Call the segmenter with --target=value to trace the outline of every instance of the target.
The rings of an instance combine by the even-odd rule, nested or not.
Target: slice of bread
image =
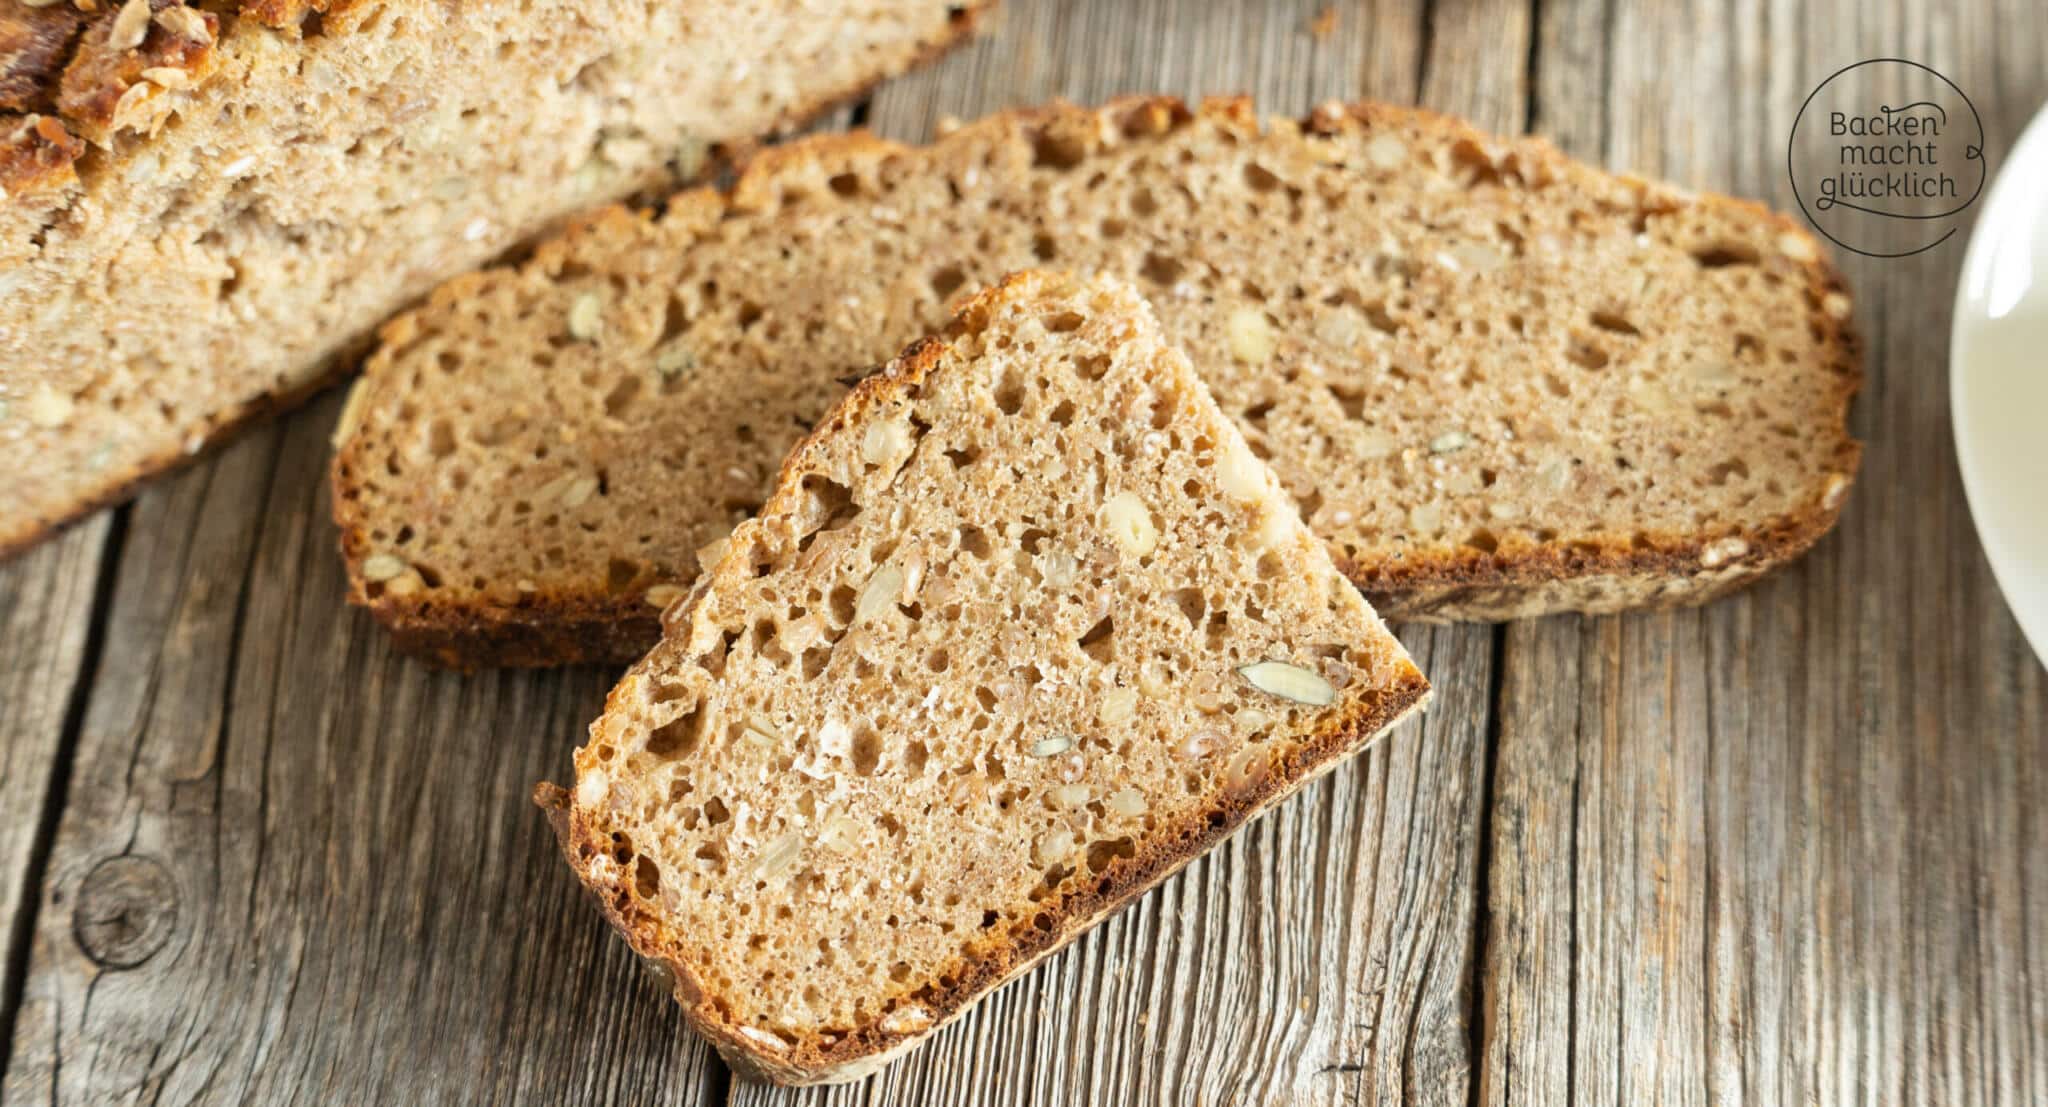
[[[619,682],[577,756],[573,789],[539,788],[573,867],[635,950],[661,968],[690,1021],[739,1070],[789,1084],[848,1080],[872,1071],[1420,706],[1428,687],[1153,320],[1138,292],[1118,282],[1025,272],[970,300],[944,337],[922,342],[852,392],[788,458],[759,517],[740,525],[691,594],[667,609],[663,641]]]
[[[443,280],[502,255],[575,211],[630,195],[664,195],[715,157],[822,110],[963,35],[984,0],[668,0],[466,0],[462,3],[396,3],[367,0],[0,0],[0,301],[0,471],[17,477],[0,483],[0,554],[192,455],[234,424],[310,392],[366,349],[374,327]]]
[[[945,301],[1013,269],[1051,263],[1131,278],[1345,569],[1383,613],[1426,619],[1490,618],[1703,601],[1800,553],[1832,524],[1858,461],[1845,416],[1859,377],[1847,295],[1811,235],[1756,205],[1587,169],[1536,140],[1497,140],[1440,115],[1389,106],[1334,107],[1260,128],[1247,103],[1139,99],[1090,110],[1062,105],[986,118],[919,150],[857,136],[822,138],[763,153],[729,194],[686,192],[657,217],[615,209],[596,214],[520,266],[461,277],[387,329],[340,429],[334,496],[353,592],[412,649],[459,666],[627,657],[654,638],[656,605],[698,574],[697,553],[760,505],[780,457],[843,392],[845,379],[942,321]]]

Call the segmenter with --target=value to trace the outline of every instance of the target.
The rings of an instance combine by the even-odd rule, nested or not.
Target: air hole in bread
[[[612,418],[620,418],[627,412],[642,389],[643,381],[639,375],[629,374],[620,379],[604,398],[603,405],[606,415]]]
[[[1067,170],[1079,165],[1087,153],[1085,143],[1073,137],[1042,131],[1033,137],[1033,168]]]
[[[1310,488],[1296,497],[1299,514],[1305,519],[1313,519],[1320,511],[1325,500],[1319,489]]]
[[[997,408],[1005,415],[1016,415],[1024,405],[1025,389],[1022,382],[1014,374],[1006,373],[995,390],[994,397]]]
[[[1106,870],[1116,860],[1134,858],[1136,853],[1135,843],[1129,836],[1091,842],[1087,852],[1087,865],[1092,872],[1100,873]]]
[[[1095,623],[1078,641],[1079,648],[1097,662],[1107,664],[1115,658],[1115,645],[1113,639],[1115,630],[1113,617],[1106,615]]]
[[[1610,332],[1633,337],[1641,336],[1640,330],[1621,314],[1610,310],[1596,310],[1590,314],[1590,321],[1596,327]]]
[[[1575,337],[1566,347],[1565,356],[1568,361],[1584,369],[1595,370],[1604,368],[1611,363],[1611,356],[1605,348],[1587,339]]]
[[[642,900],[653,901],[657,899],[661,883],[660,866],[650,858],[641,855],[635,863],[635,891]]]
[[[645,573],[646,567],[640,563],[629,559],[615,557],[608,560],[606,586],[609,593],[617,595],[634,589]]]
[[[863,722],[856,732],[849,750],[849,760],[854,772],[861,776],[870,776],[875,772],[880,762],[883,746],[882,736],[870,725]]]
[[[1365,416],[1368,397],[1364,390],[1340,384],[1334,383],[1328,386],[1328,392],[1348,418],[1362,420]]]
[[[643,751],[655,758],[670,760],[689,756],[699,748],[703,739],[704,713],[701,707],[688,710],[671,721],[650,730]]]
[[[804,529],[807,536],[838,528],[850,520],[858,511],[850,488],[818,473],[805,476],[802,486],[805,495],[804,516]]]
[[[1139,272],[1148,280],[1160,286],[1170,288],[1177,284],[1185,274],[1185,265],[1177,259],[1154,252],[1148,252]]]
[[[1720,241],[1693,248],[1690,254],[1700,267],[1707,269],[1755,265],[1760,261],[1760,253],[1755,247],[1737,241]]]

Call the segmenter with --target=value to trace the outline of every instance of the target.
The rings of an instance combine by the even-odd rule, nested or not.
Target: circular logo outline
[[[1979,179],[1970,197],[1950,212],[1926,216],[1880,214],[1893,218],[1946,218],[1960,213],[1970,207],[1981,194],[1990,176],[1989,158],[1985,148],[1985,133],[1980,114],[1971,100],[1954,82],[1930,66],[1907,59],[1887,56],[1862,60],[1840,68],[1821,81],[1803,101],[1790,129],[1787,145],[1787,174],[1795,197],[1810,226],[1836,246],[1862,256],[1877,258],[1895,258],[1911,256],[1935,248],[1954,236],[1961,226],[1953,226],[1933,241],[1914,249],[1890,253],[1876,252],[1859,249],[1837,238],[1816,220],[1799,186],[1796,170],[1797,138],[1800,124],[1813,99],[1830,84],[1845,73],[1863,66],[1887,62],[1900,64],[1924,71],[1951,88],[1969,109],[1978,133],[1976,145],[1965,144],[1965,161],[1973,149],[1980,164]]]

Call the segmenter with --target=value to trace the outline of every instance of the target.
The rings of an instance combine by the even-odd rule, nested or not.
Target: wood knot
[[[74,907],[74,936],[83,952],[98,966],[109,969],[131,969],[144,963],[166,943],[176,923],[179,899],[173,877],[161,863],[147,857],[123,856],[104,859],[85,876]]]

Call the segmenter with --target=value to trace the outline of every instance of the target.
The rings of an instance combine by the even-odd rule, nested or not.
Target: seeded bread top
[[[924,342],[854,392],[789,459],[761,516],[740,526],[697,590],[668,611],[665,641],[621,681],[576,759],[577,781],[566,803],[571,860],[642,952],[672,966],[691,1018],[730,1054],[784,1079],[844,1078],[830,1067],[915,1038],[1413,707],[1425,688],[1419,673],[1296,516],[1279,487],[1127,285],[1026,272],[970,302],[945,338]]]
[[[308,13],[329,7],[329,0],[243,0],[239,3],[186,4],[183,0],[0,0],[0,189],[10,196],[75,180],[88,142],[112,150],[117,135],[154,130],[182,97],[214,75],[222,43],[244,23],[298,38]]]
[[[0,0],[0,200],[70,183],[96,168],[87,146],[96,147],[96,158],[126,157],[134,153],[136,137],[150,135],[221,69],[224,56],[255,47],[260,36],[302,45],[329,32],[328,19],[361,6],[359,0],[9,0]]]

